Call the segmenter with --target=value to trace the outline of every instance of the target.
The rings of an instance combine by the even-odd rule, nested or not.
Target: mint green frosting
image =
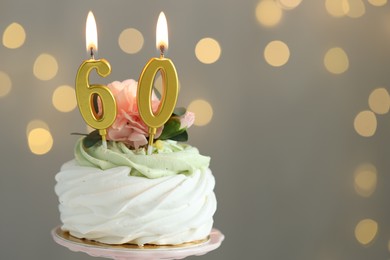
[[[84,146],[81,138],[77,143],[75,149],[75,157],[78,163],[82,166],[96,167],[104,170],[120,166],[128,166],[130,170],[129,174],[133,176],[143,176],[149,178],[156,178],[180,174],[190,175],[197,169],[203,170],[209,167],[210,157],[200,155],[198,149],[189,145],[170,140],[162,141],[160,140],[155,143],[152,155],[146,155],[145,149],[141,148],[136,150],[129,149],[126,145],[121,142],[107,142],[107,148],[103,147],[100,142],[89,148]]]

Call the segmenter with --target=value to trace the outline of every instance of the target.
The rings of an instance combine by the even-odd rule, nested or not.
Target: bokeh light
[[[356,132],[360,135],[364,137],[370,137],[374,135],[376,131],[377,127],[377,120],[375,115],[372,111],[367,110],[363,111],[362,111],[355,117],[354,122],[354,128]]]
[[[363,197],[370,197],[375,191],[377,184],[377,171],[375,166],[371,164],[363,164],[358,166],[356,170],[354,176],[354,187],[357,194]]]
[[[33,120],[27,125],[26,132],[29,147],[31,152],[38,155],[42,155],[48,153],[51,149],[53,145],[53,139],[51,134],[48,128],[48,126],[44,121],[38,120]]]
[[[54,56],[51,55],[46,53],[42,53],[44,54],[39,55],[35,61],[34,64],[33,69],[33,73],[37,79],[44,80],[44,81],[49,80],[55,77],[58,71],[58,65],[57,61]]]
[[[130,54],[134,54],[138,52],[142,49],[144,42],[144,38],[141,32],[134,28],[128,28],[124,30],[123,30],[120,35],[118,39],[118,43],[121,49],[126,53]]]
[[[371,219],[364,219],[359,222],[355,228],[355,237],[357,241],[361,244],[366,246],[373,242],[378,232],[378,223],[375,221]]]
[[[296,8],[302,1],[303,0],[278,0],[278,2],[283,9],[287,9],[288,10]]]
[[[28,137],[29,132],[34,129],[37,128],[42,128],[48,130],[49,130],[48,124],[45,122],[41,120],[35,119],[37,120],[31,120],[28,124],[26,128],[26,134]]]
[[[377,7],[381,6],[385,6],[383,5],[387,4],[387,0],[368,0],[369,3],[374,6],[379,6]]]
[[[210,103],[205,100],[201,99],[198,99],[191,102],[187,109],[192,112],[195,113],[195,120],[194,125],[199,126],[203,126],[208,124],[211,120],[213,116],[213,109]]]
[[[15,49],[21,47],[24,43],[26,38],[26,34],[24,29],[23,26],[17,23],[12,23],[4,31],[2,40],[4,46],[11,49]]]
[[[326,0],[325,2],[325,6],[327,11],[331,16],[336,17],[341,17],[346,15],[349,11],[349,7],[348,0]]]
[[[8,74],[2,71],[0,71],[0,97],[4,97],[8,95],[10,92],[12,88],[12,82]]]
[[[339,47],[335,47],[330,49],[326,52],[326,53],[324,57],[324,63],[325,67],[330,73],[337,74],[341,74],[348,70],[349,66],[349,60],[347,55],[343,49]]]
[[[154,81],[154,87],[161,95],[162,93],[162,86],[163,88],[162,83],[162,78],[160,73],[158,72],[157,71],[157,75]],[[179,92],[181,87],[180,79],[178,79],[178,86]]]
[[[365,13],[365,6],[363,1],[361,0],[348,0],[348,4],[349,8],[348,9],[347,16],[351,17],[352,18],[358,18],[364,15]]]
[[[67,85],[63,85],[58,87],[57,87],[55,91],[53,92],[52,101],[53,104],[56,109],[61,112],[69,112],[75,109],[77,105],[77,103],[75,91],[73,87]]]
[[[258,4],[256,8],[256,17],[259,23],[264,26],[269,27],[275,26],[276,25],[281,21],[283,12],[281,8],[278,4],[278,3],[272,0],[263,0],[258,3]]]
[[[197,44],[195,48],[195,54],[199,61],[206,64],[210,64],[216,62],[220,57],[221,53],[221,49],[220,45],[217,40],[216,40],[212,38],[202,38]]]
[[[277,41],[272,41],[268,43],[264,50],[264,57],[267,63],[271,65],[271,66],[278,67],[285,65],[288,61],[290,56],[290,52],[288,47],[284,42],[276,40]]]
[[[378,114],[385,114],[389,112],[390,106],[390,97],[388,91],[384,88],[378,88],[374,90],[373,90],[370,95],[368,101],[370,109],[374,112]]]

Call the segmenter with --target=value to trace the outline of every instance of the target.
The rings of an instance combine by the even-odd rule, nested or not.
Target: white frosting
[[[130,167],[120,166],[105,170],[101,170],[95,167],[81,166],[74,159],[63,165],[60,172],[56,176],[55,192],[59,196],[61,219],[63,224],[62,229],[70,232],[71,235],[81,238],[85,238],[109,244],[118,244],[129,243],[141,245],[146,244],[178,244],[203,239],[209,235],[213,222],[213,215],[216,210],[216,199],[213,191],[215,181],[210,169],[197,169],[190,175],[179,174],[153,179],[129,175]]]

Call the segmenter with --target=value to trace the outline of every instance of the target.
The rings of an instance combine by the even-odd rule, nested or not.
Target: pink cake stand
[[[189,256],[199,255],[203,255],[218,248],[224,239],[224,235],[219,230],[215,229],[212,230],[208,239],[202,242],[196,244],[190,243],[178,246],[149,246],[141,247],[130,245],[107,245],[91,241],[76,238],[69,235],[69,233],[62,231],[60,227],[56,227],[50,232],[55,242],[75,252],[83,252],[95,257],[101,257],[118,260],[144,260],[165,259],[163,260],[172,259],[182,259]]]

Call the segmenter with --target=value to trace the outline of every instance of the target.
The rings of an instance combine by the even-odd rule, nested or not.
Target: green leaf
[[[180,129],[180,121],[176,118],[170,118],[165,124],[162,133],[158,139],[163,140],[171,139],[171,137],[175,136]]]
[[[83,145],[87,148],[89,148],[95,145],[97,142],[101,141],[101,137],[98,130],[94,130],[86,136],[83,140]]]
[[[187,111],[186,108],[182,107],[177,107],[179,108],[175,108],[173,112],[174,117],[175,116],[179,116],[177,117],[183,116],[186,112]]]
[[[171,117],[164,126],[163,132],[162,133],[158,139],[162,140],[166,140],[168,139],[177,141],[182,142],[184,142],[188,140],[188,134],[185,128],[181,129],[180,130],[181,122],[180,124],[180,119],[176,117]]]
[[[177,135],[169,139],[176,141],[182,142],[186,142],[188,139],[188,134],[186,130],[184,130],[184,131]]]

